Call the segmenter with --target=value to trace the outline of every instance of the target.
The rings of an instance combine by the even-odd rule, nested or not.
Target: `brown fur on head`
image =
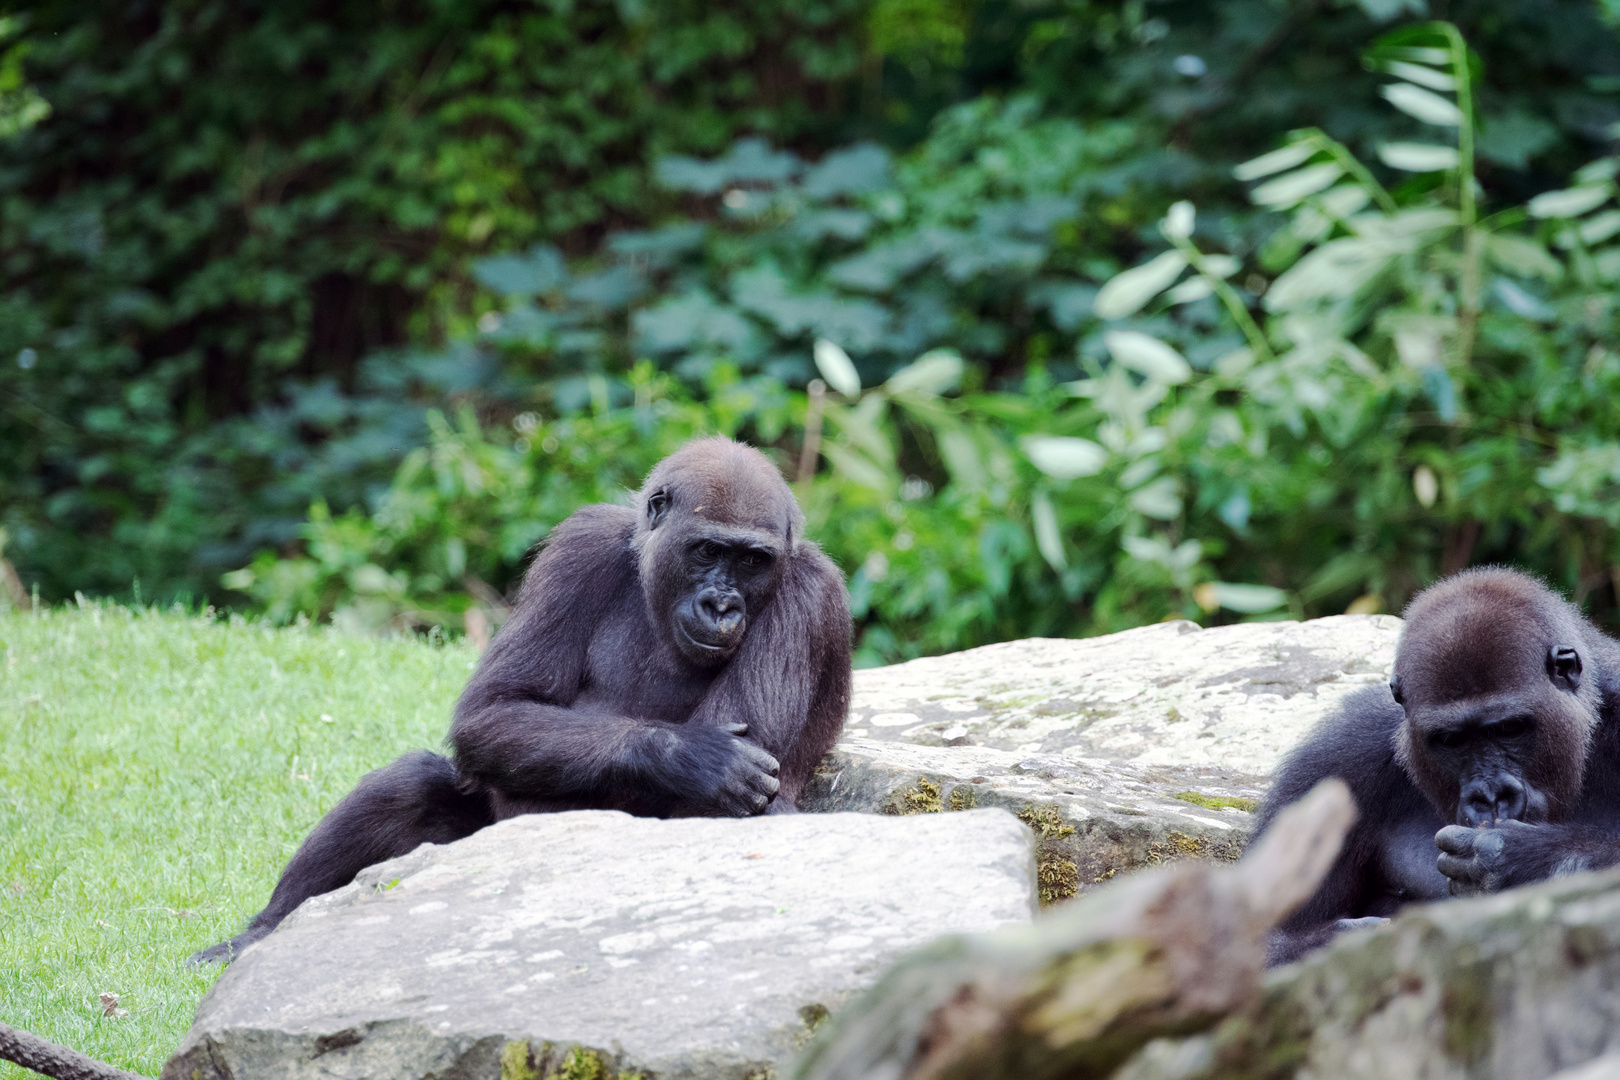
[[[760,451],[722,436],[694,439],[655,466],[636,498],[637,524],[634,540],[643,592],[661,632],[689,660],[704,667],[726,661],[740,643],[749,621],[769,600],[802,532],[803,516],[792,492],[773,463]],[[731,631],[698,643],[688,634],[704,622],[694,605],[703,589],[731,588],[743,599],[742,621]],[[734,552],[753,551],[769,563],[757,573],[733,573],[722,586],[713,569],[704,572],[701,552],[707,546]]]
[[[1459,792],[1469,776],[1459,774],[1457,762],[1469,754],[1467,768],[1514,772],[1529,790],[1526,820],[1557,820],[1570,810],[1581,791],[1587,754],[1600,711],[1596,672],[1567,680],[1556,677],[1550,655],[1557,649],[1575,649],[1589,666],[1596,661],[1588,644],[1595,632],[1572,606],[1535,579],[1505,568],[1488,567],[1466,570],[1423,591],[1407,608],[1391,684],[1407,716],[1395,735],[1395,756],[1410,777],[1448,819],[1459,822]],[[1517,740],[1492,740],[1480,737],[1494,723],[1517,717],[1529,719],[1530,733]],[[1466,752],[1445,750],[1446,740],[1458,740]]]

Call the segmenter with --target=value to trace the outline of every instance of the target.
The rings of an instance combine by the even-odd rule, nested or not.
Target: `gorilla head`
[[[1598,722],[1600,699],[1595,680],[1581,678],[1588,630],[1578,613],[1539,582],[1503,568],[1483,568],[1456,575],[1421,594],[1408,609],[1390,688],[1406,716],[1396,735],[1397,758],[1413,780],[1454,824],[1475,828],[1510,821],[1533,823],[1562,820],[1579,796],[1593,732]]]
[[[642,586],[651,617],[668,642],[692,665],[709,669],[732,658],[748,631],[751,614],[762,609],[777,587],[802,519],[796,500],[776,469],[758,450],[718,437],[694,441],[661,462],[648,478],[637,498],[638,519],[635,540]]]

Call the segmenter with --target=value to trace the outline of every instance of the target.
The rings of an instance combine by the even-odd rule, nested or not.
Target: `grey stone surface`
[[[1252,822],[1251,808],[1283,753],[1351,691],[1387,680],[1401,620],[1388,616],[1342,616],[1303,622],[1252,623],[1209,629],[1182,620],[1084,640],[1028,639],[856,673],[854,699],[845,737],[824,762],[799,804],[805,810],[857,810],[901,814],[1000,805],[1023,817],[1039,831],[1043,900],[1060,900],[1122,871],[1186,856],[1236,857]]]
[[[592,811],[519,817],[451,845],[429,846],[364,871],[353,885],[305,903],[281,928],[236,960],[201,1004],[193,1027],[163,1073],[166,1080],[427,1080],[530,1080],[575,1060],[576,1076],[593,1076],[597,1057],[608,1075],[654,1074],[662,1080],[757,1080],[791,1054],[817,1020],[873,979],[900,953],[943,934],[1028,921],[1034,908],[1032,839],[1029,830],[1001,810],[902,818],[847,814],[660,821]]]
[[[1594,1080],[1620,1075],[1620,870],[1574,876],[1481,899],[1448,901],[1409,909],[1383,928],[1345,935],[1330,948],[1271,974],[1254,1007],[1228,1018],[1209,1035],[1151,1043],[1117,1073],[1114,1080],[1312,1080],[1331,1077],[1340,1080]]]

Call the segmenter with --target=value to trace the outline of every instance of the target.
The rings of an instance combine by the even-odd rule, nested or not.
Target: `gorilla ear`
[[[1582,669],[1582,662],[1576,649],[1565,646],[1555,646],[1549,650],[1547,661],[1548,675],[1555,681],[1562,681],[1568,690],[1573,692],[1579,688]]]
[[[657,527],[666,515],[672,502],[668,492],[660,489],[649,496],[646,502],[648,526],[649,530]]]
[[[1403,705],[1403,699],[1401,689],[1399,676],[1392,674],[1389,683],[1389,687],[1393,698],[1396,704]]]

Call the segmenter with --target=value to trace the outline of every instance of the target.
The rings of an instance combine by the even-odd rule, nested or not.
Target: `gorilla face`
[[[1469,828],[1495,827],[1507,820],[1535,824],[1561,820],[1572,808],[1584,784],[1584,766],[1598,718],[1591,680],[1583,681],[1578,628],[1566,622],[1562,609],[1548,605],[1514,578],[1478,573],[1462,580],[1469,588],[1440,587],[1413,605],[1397,656],[1391,693],[1407,717],[1397,737],[1397,758],[1411,777],[1452,824]]]
[[[768,582],[778,554],[771,538],[743,532],[724,533],[716,529],[708,535],[694,537],[684,548],[684,568],[688,586],[675,601],[670,616],[678,647],[688,660],[702,667],[726,661],[741,643],[749,625],[750,593],[757,604],[765,598],[761,583]]]
[[[663,617],[667,639],[689,664],[709,669],[727,662],[745,639],[752,613],[757,613],[769,599],[777,583],[779,565],[787,551],[786,516],[775,512],[763,521],[714,520],[703,512],[718,501],[703,494],[661,489],[647,496],[642,562],[650,609]],[[771,516],[785,522],[782,528],[772,528]]]

